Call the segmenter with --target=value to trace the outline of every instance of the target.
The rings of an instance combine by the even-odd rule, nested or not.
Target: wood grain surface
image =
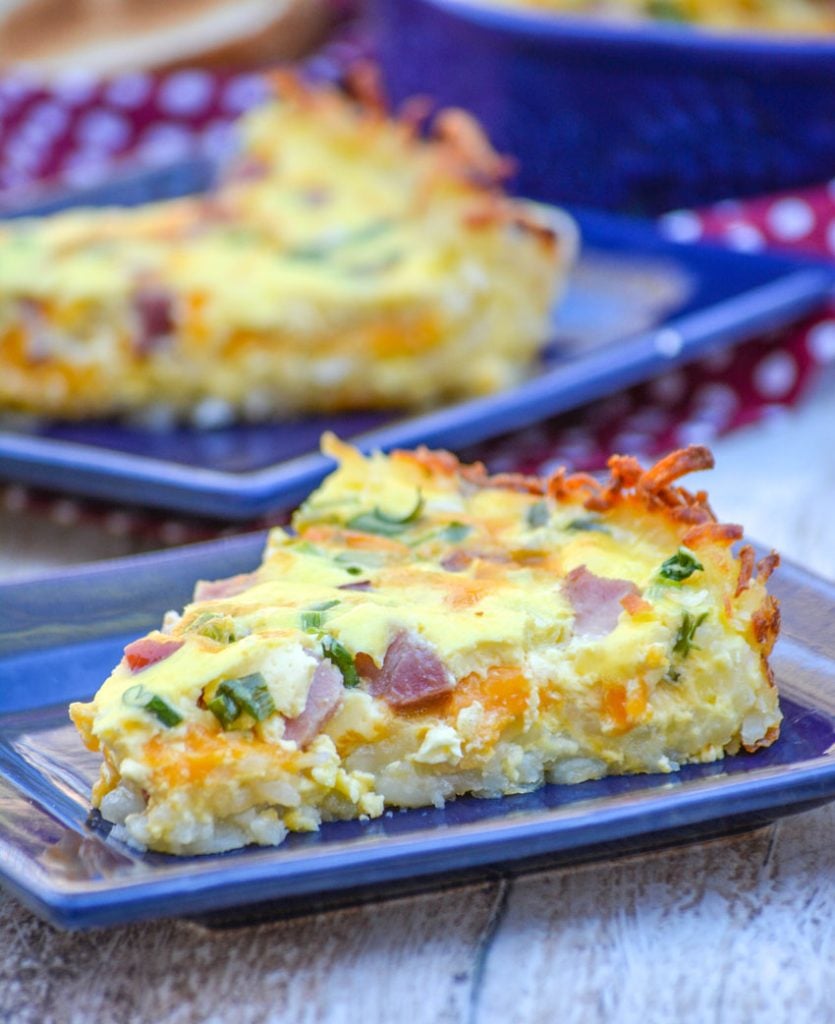
[[[325,1022],[394,1021],[454,1024],[610,1024],[614,1021],[657,1024],[685,1021],[827,1022],[835,1018],[835,804],[745,835],[600,863],[525,876],[252,927],[217,931],[177,920],[73,935],[59,933],[0,894],[0,1012],[4,1021],[37,1024],[47,1021],[182,1024],[197,1022]]]
[[[745,835],[616,860],[505,879],[240,929],[212,930],[183,921],[159,922],[82,934],[61,934],[34,917],[9,896],[0,892],[0,1022],[84,1022],[187,1024],[194,1022],[326,1022],[330,1024],[383,1021],[470,1024],[676,1024],[680,1022],[835,1022],[835,805],[828,805]],[[835,406],[823,391],[795,414],[731,437],[715,445],[719,464],[709,488],[721,518],[745,522],[750,532],[822,574],[835,578]],[[73,560],[69,530],[62,547],[52,526],[39,544],[35,523],[19,533],[9,517],[0,519],[0,575]],[[86,558],[111,554],[86,535],[79,547]]]

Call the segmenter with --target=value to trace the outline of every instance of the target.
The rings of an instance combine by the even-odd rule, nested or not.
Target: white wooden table
[[[0,892],[0,1022],[231,1022],[460,1022],[464,1024],[580,1024],[766,1021],[770,1024],[835,1021],[835,803],[742,836],[590,865],[495,881],[233,931],[210,931],[185,922],[161,922],[76,935],[58,933]],[[745,522],[748,532],[820,574],[835,578],[835,411],[830,382],[796,412],[714,443],[718,464],[708,484],[713,504],[722,520]],[[91,558],[128,552],[130,543],[0,513],[0,579]]]

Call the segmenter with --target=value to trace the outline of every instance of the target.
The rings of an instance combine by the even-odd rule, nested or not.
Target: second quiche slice
[[[414,108],[394,118],[367,88],[361,101],[284,76],[275,98],[250,112],[240,123],[241,156],[215,192],[128,209],[87,209],[0,224],[0,410],[75,418],[125,415],[164,422],[176,418],[211,427],[232,418],[258,420],[307,412],[396,407],[420,408],[440,401],[491,393],[521,381],[550,334],[550,312],[576,248],[576,229],[566,215],[505,196],[501,184],[509,163],[494,152],[476,123],[461,110],[437,113],[430,138],[422,136]]]
[[[632,458],[614,456],[608,481],[557,472],[549,480],[487,475],[482,466],[462,466],[450,453],[421,450],[366,457],[330,437],[324,446],[341,464],[295,515],[292,532],[273,530],[260,568],[232,579],[198,583],[194,601],[157,631],[128,645],[122,660],[91,702],[73,704],[70,712],[87,745],[104,755],[92,800],[120,837],[139,847],[184,854],[220,851],[251,843],[278,844],[290,830],[316,830],[321,820],[380,815],[385,807],[437,806],[465,792],[490,797],[529,790],[547,782],[574,783],[616,773],[665,772],[773,743],[782,716],[767,659],[779,628],[778,606],[764,588],[776,555],[755,566],[752,548],[731,549],[742,529],[716,522],[703,493],[692,494],[675,483],[685,473],[712,465],[709,451],[697,446],[672,454],[647,471]]]

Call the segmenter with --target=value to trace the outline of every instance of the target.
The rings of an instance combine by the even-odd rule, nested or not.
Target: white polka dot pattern
[[[807,346],[810,356],[821,364],[832,362],[835,358],[835,320],[826,319],[813,326],[809,331],[807,337]]]
[[[786,197],[777,201],[772,205],[767,214],[767,223],[773,234],[779,239],[789,241],[795,241],[810,234],[815,226],[815,216],[810,204],[801,198],[793,197]]]
[[[129,109],[137,108],[147,100],[152,91],[154,82],[150,75],[143,73],[133,73],[121,76],[112,81],[106,88],[104,95],[106,100],[114,106]]]
[[[203,113],[211,101],[214,89],[214,81],[208,72],[196,69],[191,69],[174,73],[165,79],[160,86],[158,94],[158,102],[161,110],[166,114],[183,115],[191,115]]]
[[[659,219],[659,228],[665,236],[672,241],[682,243],[694,242],[702,236],[702,224],[698,215],[690,211],[680,210],[666,214]]]
[[[754,382],[757,389],[763,398],[775,400],[786,397],[797,382],[798,372],[797,364],[789,352],[775,351],[761,360],[754,370]]]
[[[765,245],[765,239],[761,230],[752,224],[735,221],[726,226],[724,240],[730,247],[739,251],[750,252],[761,250]]]

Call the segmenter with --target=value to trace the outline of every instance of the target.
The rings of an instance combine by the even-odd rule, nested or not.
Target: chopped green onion
[[[263,721],[276,710],[274,702],[263,676],[259,672],[238,679],[226,680],[218,686],[218,692],[229,696],[238,706],[240,710],[247,713],[257,721]]]
[[[359,551],[355,552],[341,552],[332,558],[339,566],[354,575],[364,572],[371,568],[376,568],[383,564],[384,559],[379,552],[367,551]]]
[[[404,516],[391,516],[376,506],[371,512],[359,513],[347,522],[347,528],[387,536],[395,536],[403,532],[405,528],[415,522],[420,516],[424,506],[424,499],[419,491],[414,507]]]
[[[534,503],[527,508],[525,515],[525,519],[526,525],[530,528],[537,528],[545,526],[549,522],[550,516],[550,512],[547,501],[542,500]]]
[[[359,685],[359,676],[356,669],[353,658],[347,649],[338,641],[330,635],[325,635],[322,639],[323,655],[338,668],[343,677],[344,686],[353,687]]]
[[[687,579],[696,571],[702,571],[704,567],[690,550],[682,546],[677,552],[663,563],[659,570],[659,576],[670,582],[679,583]]]
[[[344,232],[338,236],[291,249],[285,253],[285,257],[292,260],[315,261],[322,260],[344,248],[370,241],[386,232],[392,225],[391,221],[383,219],[372,222],[355,229]]]
[[[294,548],[297,553],[309,554],[321,557],[322,555],[322,551],[310,542],[306,540],[302,540],[295,543]]]
[[[685,611],[673,647],[673,652],[683,659],[687,657],[691,649],[699,649],[697,645],[693,642],[695,633],[698,628],[707,618],[707,611],[695,617]]]
[[[598,532],[610,535],[610,531],[596,519],[592,517],[580,517],[570,521],[566,528],[571,530],[593,532]]]
[[[149,702],[145,705],[145,709],[152,714],[164,725],[168,727],[173,727],[179,724],[183,721],[183,717],[169,703],[159,696],[154,695]]]
[[[306,631],[315,630],[319,629],[323,626],[324,620],[324,612],[340,603],[338,599],[334,599],[314,605],[309,609],[302,611],[300,615],[301,628]]]
[[[472,526],[458,522],[451,522],[441,530],[442,539],[450,543],[459,543],[468,537],[472,532]]]
[[[150,691],[142,684],[135,684],[124,691],[122,695],[122,700],[124,704],[134,707],[144,708],[152,695]]]
[[[472,533],[473,527],[467,524],[454,521],[445,526],[432,529],[427,532],[408,541],[408,545],[412,548],[418,548],[427,543],[439,540],[443,542],[455,544],[464,540]]]
[[[263,721],[276,711],[275,704],[264,678],[259,672],[241,678],[226,680],[220,683],[212,700],[207,703],[207,707],[221,723],[224,728],[232,724],[243,712],[258,722]]]
[[[240,712],[237,703],[226,693],[218,692],[214,698],[206,704],[207,708],[219,721],[224,728],[230,726],[238,716]]]
[[[122,696],[122,701],[129,706],[143,709],[151,714],[167,727],[174,727],[183,721],[182,715],[164,699],[154,694],[142,684],[137,684],[126,689]]]
[[[234,620],[229,616],[214,612],[204,612],[196,618],[189,628],[189,632],[193,632],[222,644],[229,644],[236,641],[238,637]]]

